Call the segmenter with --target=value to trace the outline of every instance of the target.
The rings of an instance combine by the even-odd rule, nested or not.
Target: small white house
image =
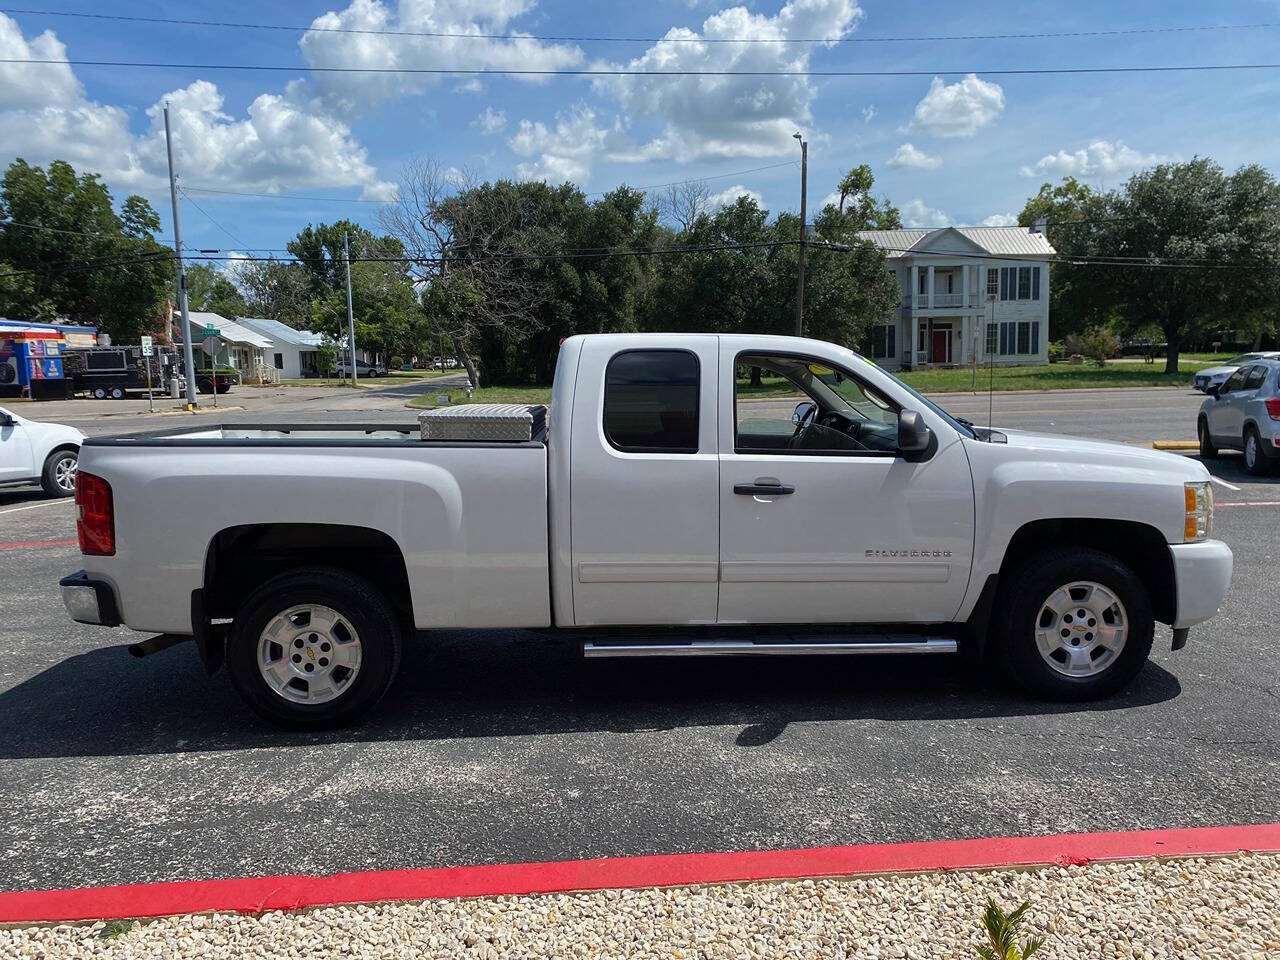
[[[311,331],[295,329],[279,321],[263,318],[238,318],[237,323],[271,340],[272,346],[266,350],[267,363],[277,371],[278,377],[288,379],[321,376],[317,353],[323,342],[323,335]]]
[[[239,371],[243,382],[255,380],[260,382],[266,378],[266,366],[265,351],[273,346],[271,340],[236,322],[212,312],[189,311],[189,318],[197,368],[208,364],[212,358],[202,352],[203,330],[210,326],[218,330],[223,346],[216,359],[219,364],[232,366]],[[182,336],[180,317],[175,316],[175,330]]]
[[[883,323],[873,327],[868,353],[877,363],[889,369],[978,364],[1032,364],[1048,362],[1049,263],[1056,253],[1044,233],[1027,227],[944,227],[859,232],[859,236],[881,247],[901,289],[901,303]]]

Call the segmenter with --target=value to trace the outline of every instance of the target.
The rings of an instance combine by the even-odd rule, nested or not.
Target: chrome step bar
[[[782,655],[816,655],[829,654],[850,655],[873,654],[955,654],[958,648],[956,639],[943,637],[868,635],[865,639],[851,638],[789,642],[777,642],[742,640],[694,640],[682,642],[608,642],[586,641],[583,646],[583,656],[588,658],[695,656]]]

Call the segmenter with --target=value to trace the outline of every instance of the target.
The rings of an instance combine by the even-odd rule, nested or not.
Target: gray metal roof
[[[272,346],[272,341],[258,333],[220,315],[210,312],[189,311],[188,315],[194,340],[204,326],[211,325],[220,330],[220,337],[229,342],[244,344],[259,348],[264,348]]]
[[[237,322],[248,329],[267,337],[278,343],[282,342],[297,346],[310,347],[319,347],[324,339],[321,334],[306,330],[295,329],[282,322],[266,318],[240,317]]]
[[[1044,259],[1050,259],[1057,254],[1044,234],[1035,232],[1026,227],[944,227],[940,228],[911,228],[896,230],[860,231],[858,237],[871,241],[883,250],[888,258],[921,255],[974,254],[971,244],[990,256],[1034,257]]]

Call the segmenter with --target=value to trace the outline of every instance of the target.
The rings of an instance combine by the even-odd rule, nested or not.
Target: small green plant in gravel
[[[107,921],[99,934],[99,938],[103,940],[113,940],[128,932],[134,926],[134,921],[121,919]]]
[[[976,948],[978,956],[984,960],[1027,960],[1044,945],[1044,938],[1035,938],[1024,941],[1020,946],[1017,942],[1018,929],[1030,907],[1029,902],[1024,902],[1011,913],[1007,913],[989,897],[981,921],[989,942]]]

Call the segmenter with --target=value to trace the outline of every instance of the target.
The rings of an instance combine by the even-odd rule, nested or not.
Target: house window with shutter
[[[998,296],[999,271],[994,268],[987,269],[986,288],[986,292],[989,299]]]
[[[1018,283],[1017,300],[1031,300],[1031,267],[1022,267],[1018,269]]]

